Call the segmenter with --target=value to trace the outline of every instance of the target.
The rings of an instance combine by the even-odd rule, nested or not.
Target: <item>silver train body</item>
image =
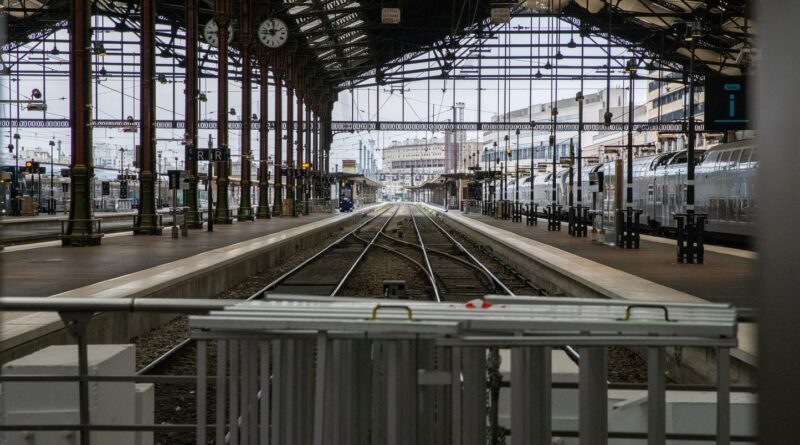
[[[696,188],[695,213],[708,215],[706,231],[713,235],[741,238],[748,238],[754,236],[755,220],[758,204],[756,195],[757,183],[758,153],[754,140],[717,145],[709,150],[696,152],[695,184]],[[686,150],[677,152],[635,158],[633,162],[633,192],[634,208],[642,210],[641,224],[657,232],[673,232],[676,228],[675,214],[685,213],[685,191],[688,156]],[[597,212],[607,212],[624,207],[625,173],[628,167],[624,161],[613,161],[600,164],[583,167],[581,182],[583,205]],[[540,213],[552,200],[552,172],[533,174],[533,200],[539,207]],[[569,204],[569,169],[561,169],[556,172],[556,200],[566,214]],[[531,200],[531,177],[520,177],[519,201],[525,203]],[[511,180],[507,190],[509,199],[514,200],[516,196],[516,183]],[[573,202],[577,206],[577,173],[574,169]]]

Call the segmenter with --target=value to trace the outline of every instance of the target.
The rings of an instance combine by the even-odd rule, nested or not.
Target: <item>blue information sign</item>
[[[707,76],[705,86],[705,109],[704,126],[705,130],[716,131],[745,130],[751,127],[749,118],[747,101],[748,91],[747,87],[748,79],[744,76],[731,77],[723,76]]]

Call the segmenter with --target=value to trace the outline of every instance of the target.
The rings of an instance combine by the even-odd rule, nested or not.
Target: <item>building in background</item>
[[[382,167],[378,178],[380,182],[384,184],[384,192],[387,197],[397,199],[409,198],[405,187],[418,185],[427,180],[432,179],[447,172],[447,162],[450,161],[450,172],[458,172],[467,171],[470,162],[474,163],[480,144],[474,141],[464,141],[454,144],[451,136],[446,137],[418,138],[395,141],[382,149]],[[455,141],[459,140],[457,135]]]

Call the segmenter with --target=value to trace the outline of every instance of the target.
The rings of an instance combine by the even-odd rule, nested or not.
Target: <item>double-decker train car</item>
[[[756,143],[752,140],[717,145],[706,151],[695,151],[695,213],[707,215],[706,231],[713,237],[740,240],[751,238],[754,233],[755,214],[757,209],[756,178],[758,164]],[[642,210],[641,221],[643,228],[660,233],[673,233],[676,229],[675,215],[686,212],[685,191],[688,163],[688,152],[683,151],[640,157],[633,160],[633,204],[635,209]],[[626,163],[622,161],[612,161],[601,164],[584,166],[580,180],[584,207],[588,207],[599,214],[612,213],[617,208],[624,208]],[[529,202],[531,183],[533,187],[533,200],[541,212],[552,200],[552,177],[556,175],[556,203],[563,206],[562,213],[566,215],[570,190],[568,168],[554,172],[535,173],[531,181],[531,176],[520,178],[520,202]],[[579,179],[575,174],[572,190],[573,204],[577,204],[577,187]],[[513,180],[508,186],[508,197],[513,200],[516,184]]]

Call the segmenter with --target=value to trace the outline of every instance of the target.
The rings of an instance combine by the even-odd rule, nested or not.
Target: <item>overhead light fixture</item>
[[[107,71],[104,66],[102,66],[99,72],[100,75],[104,77],[107,76]]]
[[[101,42],[97,44],[95,52],[96,55],[101,57],[105,57],[107,54],[107,52],[102,42]]]
[[[556,53],[555,58],[557,60],[562,60],[564,57],[560,50]]]
[[[567,47],[570,48],[576,48],[577,46],[577,45],[573,38],[571,37],[570,41],[567,43]]]
[[[53,48],[50,50],[50,54],[53,55],[58,55],[60,54],[60,50],[57,47],[55,43],[54,43]]]
[[[538,79],[542,78],[542,74],[540,70],[537,69],[537,71],[534,76],[534,77]]]
[[[40,90],[38,88],[34,88],[31,92],[31,96],[32,98],[37,100],[42,98],[42,94]]]
[[[258,121],[259,119],[257,114],[253,113],[251,119],[254,121]]]
[[[629,59],[627,63],[625,69],[625,71],[629,73],[630,74],[635,75],[638,69],[638,65],[636,59]]]
[[[544,68],[547,70],[551,70],[552,69],[552,65],[549,61],[545,64]]]
[[[235,116],[236,114],[236,110],[234,108],[230,108],[229,113],[230,115]]]
[[[701,21],[695,21],[686,24],[686,33],[684,39],[687,43],[697,39],[701,38],[703,34],[702,33],[703,29]]]
[[[168,82],[167,78],[166,78],[165,74],[160,74],[159,73],[158,78],[159,83],[163,84],[167,84]]]
[[[198,96],[197,99],[201,102],[207,102],[207,98],[206,94],[201,92]]]

